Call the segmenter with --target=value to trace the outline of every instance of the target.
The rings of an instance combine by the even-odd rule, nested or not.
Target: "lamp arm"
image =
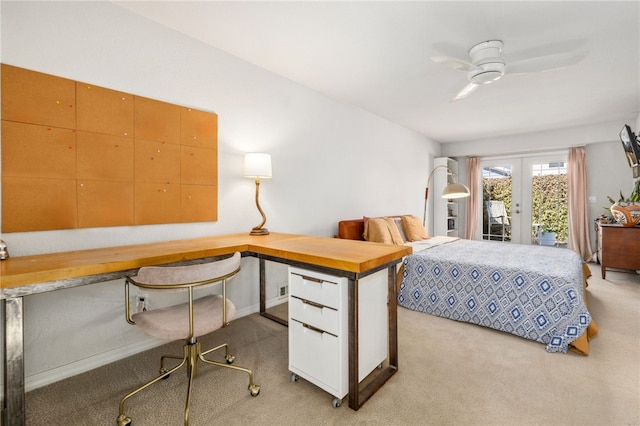
[[[444,165],[439,165],[434,168],[429,175],[425,192],[424,212],[423,217],[423,226],[427,227],[426,226],[426,220],[427,204],[429,188],[434,174],[437,170],[442,168],[446,168],[449,174],[456,176],[453,172],[448,166]]]

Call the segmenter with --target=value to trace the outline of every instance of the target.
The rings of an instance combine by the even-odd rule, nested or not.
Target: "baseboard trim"
[[[74,376],[142,352],[163,345],[168,341],[148,336],[131,344],[124,346],[58,367],[26,377],[25,378],[25,393]],[[259,306],[251,306],[236,311],[235,318],[240,318],[259,311]],[[0,395],[4,396],[4,384],[0,384]]]
[[[25,392],[37,389],[59,381],[91,370],[156,347],[166,344],[166,340],[150,337],[147,337],[134,343],[89,357],[78,361],[33,375],[25,378]]]

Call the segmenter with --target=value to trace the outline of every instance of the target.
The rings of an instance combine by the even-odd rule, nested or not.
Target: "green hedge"
[[[556,240],[562,244],[566,244],[568,236],[568,221],[567,174],[554,175],[533,176],[532,189],[532,223],[541,225],[542,229],[556,232]],[[483,178],[483,201],[494,200],[503,201],[508,212],[510,212],[512,203],[511,194],[512,181],[510,177],[506,178]],[[486,232],[487,217],[486,208],[483,208],[484,226]],[[536,229],[532,226],[532,238]]]

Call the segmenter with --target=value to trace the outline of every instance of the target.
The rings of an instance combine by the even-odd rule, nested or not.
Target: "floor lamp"
[[[256,205],[262,217],[262,222],[251,230],[250,235],[268,235],[269,231],[263,227],[266,222],[266,216],[259,203],[259,194],[260,178],[271,178],[272,176],[271,158],[270,154],[256,153],[246,153],[244,159],[244,176],[246,177],[255,178],[256,189],[255,196]]]
[[[467,186],[454,181],[447,184],[443,190],[442,194],[442,198],[451,199],[464,198],[469,196],[470,192]],[[451,175],[455,181],[456,176],[450,168],[444,165],[439,165],[432,170],[428,178],[425,194],[423,224],[426,229],[426,222],[427,204],[429,189],[434,173],[438,170],[443,168],[447,170],[447,173]]]

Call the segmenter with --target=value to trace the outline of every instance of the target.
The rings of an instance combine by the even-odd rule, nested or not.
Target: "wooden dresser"
[[[640,270],[640,226],[627,227],[617,224],[604,224],[598,223],[598,258],[601,264],[602,277],[604,280],[606,273],[606,268],[617,268],[635,270]]]

